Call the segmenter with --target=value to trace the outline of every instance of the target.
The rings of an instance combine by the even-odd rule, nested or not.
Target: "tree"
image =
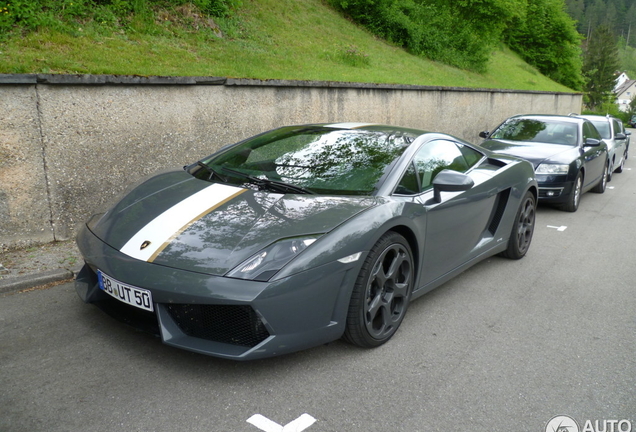
[[[626,13],[625,20],[625,25],[626,27],[624,31],[625,33],[625,37],[627,45],[632,46],[636,43],[636,4],[632,4],[629,8]]]
[[[619,61],[617,43],[611,29],[606,25],[601,25],[595,29],[587,43],[587,48],[584,53],[583,70],[583,74],[586,79],[585,90],[587,94],[588,107],[593,110],[601,105],[612,97],[612,91],[615,84],[615,73],[619,66]]]
[[[566,0],[567,10],[569,14],[577,23],[577,28],[580,33],[584,33],[585,29],[584,28],[584,19],[585,7],[584,0]]]
[[[633,98],[632,98],[628,106],[627,117],[628,115],[629,120],[631,120],[631,117],[635,115],[636,115],[636,97],[635,97]]]

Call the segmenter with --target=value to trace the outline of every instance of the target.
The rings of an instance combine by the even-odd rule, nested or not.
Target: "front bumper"
[[[564,203],[568,201],[574,186],[574,181],[565,180],[567,176],[537,176],[537,178],[539,189],[539,201],[545,203]]]
[[[247,360],[275,356],[323,344],[339,338],[343,335],[349,300],[362,261],[346,264],[335,262],[273,282],[258,282],[227,278],[171,268],[134,259],[107,245],[85,227],[78,234],[77,243],[86,263],[76,279],[75,285],[77,293],[83,301],[94,304],[112,316],[137,328],[159,335],[166,344],[203,354],[239,360]],[[96,273],[98,269],[123,282],[152,291],[155,312],[147,312],[118,301],[100,290]]]

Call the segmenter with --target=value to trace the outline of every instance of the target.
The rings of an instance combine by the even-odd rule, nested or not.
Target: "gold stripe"
[[[242,189],[222,201],[211,207],[194,218],[187,223],[181,228],[177,231],[160,246],[146,262],[153,262],[162,251],[175,239],[180,235],[191,225],[202,218],[206,215],[248,190]]]

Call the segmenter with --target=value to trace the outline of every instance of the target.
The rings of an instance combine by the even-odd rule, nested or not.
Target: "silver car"
[[[611,181],[611,177],[614,172],[621,173],[628,154],[629,136],[631,132],[625,131],[622,121],[609,115],[605,116],[595,115],[581,115],[579,116],[592,122],[606,143],[608,148],[608,156],[610,164],[607,181]]]

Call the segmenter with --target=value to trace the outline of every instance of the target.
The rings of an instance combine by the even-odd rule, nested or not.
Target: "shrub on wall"
[[[328,0],[330,4],[376,34],[416,54],[454,66],[479,72],[485,71],[493,47],[503,41],[526,61],[537,68],[542,73],[557,82],[577,90],[582,88],[580,37],[576,30],[575,22],[566,13],[564,0]]]
[[[457,67],[480,72],[485,71],[490,55],[490,49],[499,41],[507,23],[518,14],[525,0],[340,0],[329,0],[330,4],[376,34],[416,54]]]
[[[576,90],[582,89],[583,85],[581,51],[580,47],[581,37],[576,30],[576,24],[565,10],[563,0],[528,0],[526,11],[522,18],[515,18],[504,34],[504,39],[508,46],[519,54],[525,61],[534,66],[543,74],[557,82]]]

